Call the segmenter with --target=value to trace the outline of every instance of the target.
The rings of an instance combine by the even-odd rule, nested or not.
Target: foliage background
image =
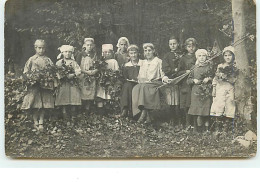
[[[46,39],[48,43],[48,54],[54,61],[58,52],[57,48],[63,44],[70,44],[76,47],[80,50],[84,37],[94,37],[99,52],[103,43],[111,43],[115,46],[119,37],[124,36],[128,37],[131,43],[141,45],[145,42],[151,42],[155,44],[160,56],[168,51],[168,38],[172,35],[179,37],[182,44],[187,37],[194,37],[198,40],[199,46],[203,48],[212,47],[216,39],[221,48],[230,43],[231,39],[219,31],[223,25],[229,25],[232,20],[231,13],[231,2],[227,0],[128,0],[46,0],[10,0],[6,2],[5,23],[5,45],[6,63],[9,58],[22,67],[26,60],[34,53],[33,46],[33,42],[38,38]],[[255,7],[251,1],[247,1],[247,27],[251,32],[255,33]]]

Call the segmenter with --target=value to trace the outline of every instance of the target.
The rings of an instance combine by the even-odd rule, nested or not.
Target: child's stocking
[[[197,117],[197,121],[198,129],[197,127],[198,131],[198,132],[202,132],[202,129],[203,121],[201,116],[199,116]]]
[[[39,125],[38,121],[38,117],[39,113],[38,109],[34,109],[33,113],[33,117],[34,125],[35,128],[38,127],[38,123]]]
[[[67,117],[66,106],[63,106],[62,109],[63,119],[67,119]]]

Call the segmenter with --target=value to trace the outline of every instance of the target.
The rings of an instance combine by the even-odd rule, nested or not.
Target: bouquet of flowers
[[[215,75],[218,80],[226,81],[232,83],[234,82],[234,78],[238,75],[238,70],[236,66],[237,65],[232,64],[234,65],[223,66],[219,66],[218,70],[216,74],[217,75]]]
[[[212,94],[212,84],[208,83],[203,83],[203,80],[201,80],[201,82],[198,86],[198,90],[195,94],[201,97],[199,98],[203,101],[209,98]],[[212,76],[212,72],[211,70],[213,69],[209,69],[208,71],[201,75],[202,78],[204,78],[202,79],[211,77],[212,79],[213,74]]]
[[[93,79],[95,79],[99,80],[102,74],[100,74],[106,70],[107,63],[104,61],[98,60],[94,60],[93,62],[93,66],[90,67],[90,70],[94,70],[96,69],[100,72],[94,75],[90,75],[86,74],[84,75],[85,81],[86,82],[90,83]]]
[[[57,67],[57,74],[56,74],[59,81],[60,79],[60,85],[61,83],[61,82],[65,81],[70,83],[70,84],[75,86],[79,86],[79,81],[76,75],[75,75],[71,78],[68,77],[69,74],[75,74],[75,71],[72,65],[73,64],[66,65],[65,62],[62,62],[62,66]]]
[[[28,86],[32,86],[38,84],[41,88],[46,89],[48,89],[53,90],[56,82],[57,82],[56,71],[56,67],[52,65],[48,65],[43,69],[36,69],[27,73],[26,72],[25,78],[27,87]]]

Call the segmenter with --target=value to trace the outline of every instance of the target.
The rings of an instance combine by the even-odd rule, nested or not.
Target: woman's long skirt
[[[132,94],[132,106],[133,116],[137,115],[141,110],[139,109],[142,108],[152,110],[161,108],[160,95],[160,90],[156,88],[162,84],[156,83],[139,83],[141,84],[137,84],[133,89]]]

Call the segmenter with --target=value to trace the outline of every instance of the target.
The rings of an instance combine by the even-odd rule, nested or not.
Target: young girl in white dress
[[[231,46],[227,47],[223,50],[224,63],[218,65],[218,67],[215,76],[213,80],[213,94],[212,92],[213,98],[213,103],[211,107],[211,113],[210,111],[211,116],[215,116],[216,118],[215,124],[216,126],[216,131],[219,131],[219,128],[221,117],[224,117],[225,122],[224,125],[224,131],[227,131],[227,127],[228,125],[235,116],[235,112],[236,108],[235,106],[234,89],[234,84],[236,80],[236,76],[237,70],[234,64],[235,58],[234,52],[234,48]]]

